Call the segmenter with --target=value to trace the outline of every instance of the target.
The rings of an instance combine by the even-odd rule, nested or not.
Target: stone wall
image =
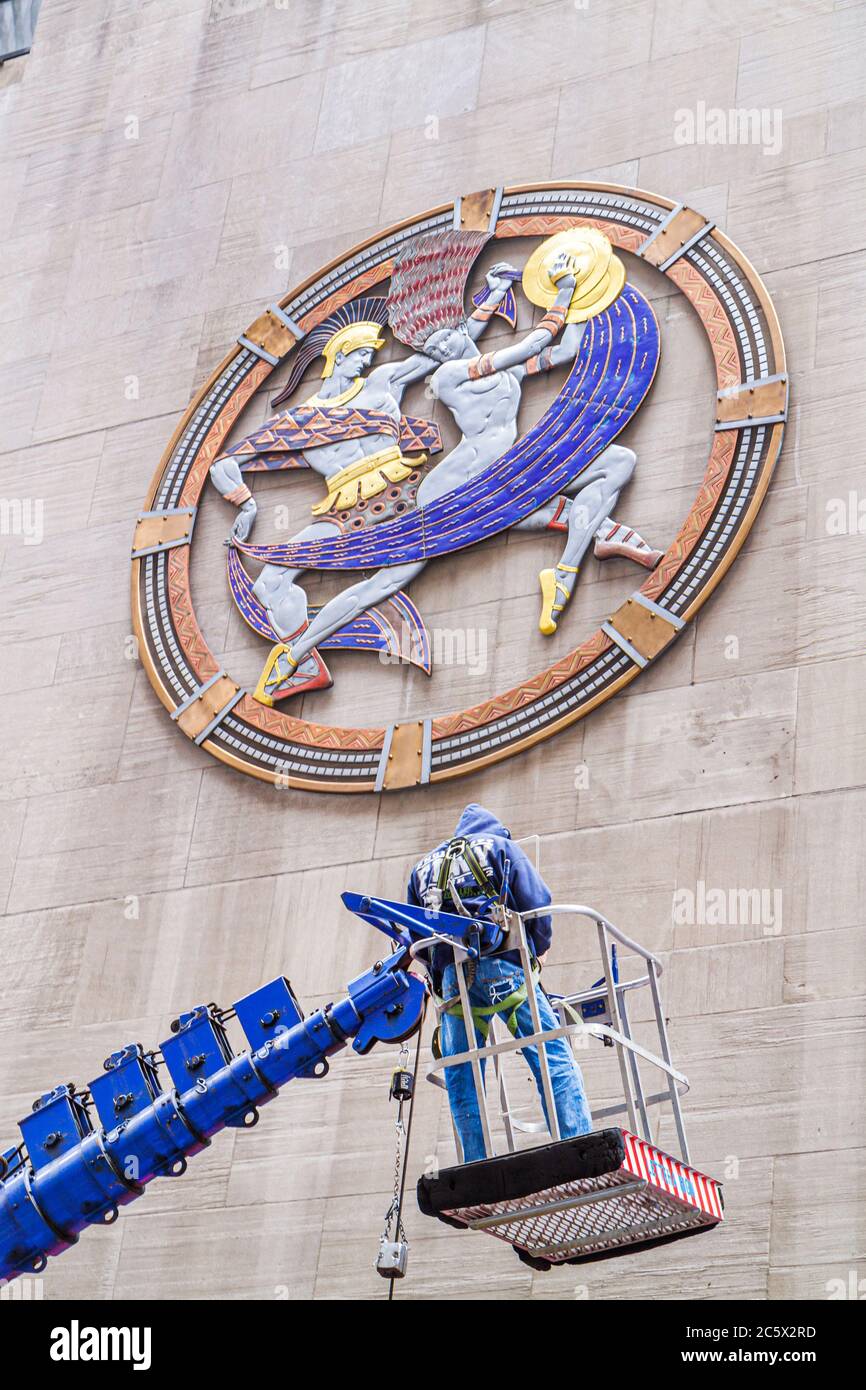
[[[346,886],[399,895],[414,857],[449,831],[465,800],[487,803],[521,836],[540,835],[540,865],[558,900],[588,900],[662,956],[674,1054],[693,1083],[686,1114],[696,1162],[726,1180],[728,1222],[712,1236],[605,1264],[535,1276],[498,1242],[448,1231],[410,1211],[411,1269],[400,1298],[821,1298],[862,1261],[864,990],[864,539],[856,524],[865,396],[859,371],[864,189],[864,6],[823,0],[588,0],[584,3],[462,0],[45,0],[32,55],[0,68],[0,497],[42,505],[42,542],[4,521],[0,574],[2,1017],[0,1039],[0,1134],[9,1143],[34,1096],[63,1080],[88,1081],[108,1053],[133,1038],[155,1045],[179,1010],[210,998],[225,1003],[283,971],[309,1006],[335,996],[381,949],[338,905]],[[129,652],[129,549],[134,516],[186,402],[262,306],[380,226],[479,187],[551,179],[602,179],[660,192],[712,216],[751,257],[776,303],[789,352],[794,410],[770,496],[730,577],[671,652],[629,690],[550,742],[472,778],[377,799],[282,792],[221,767],[178,734]],[[393,1109],[386,1099],[393,1054],[381,1052],[335,1060],[329,1080],[293,1085],[251,1133],[223,1133],[182,1180],[159,1182],[111,1228],[89,1234],[44,1275],[45,1297],[383,1297],[372,1265],[392,1174]],[[356,655],[334,659],[335,687],[304,711],[325,723],[446,712],[516,683],[590,632],[636,585],[626,562],[588,563],[555,649],[537,633],[537,571],[557,557],[556,537],[512,536],[427,570],[412,594],[431,627],[483,633],[485,666],[443,663],[430,680]],[[651,399],[627,435],[640,463],[619,511],[653,540],[672,536],[702,476],[713,416],[712,363],[689,307],[658,276],[628,260],[662,322],[663,364]],[[211,644],[238,679],[254,682],[265,650],[230,610],[223,576],[227,506],[212,495],[202,510],[192,575],[197,612]],[[763,891],[773,908],[759,921],[676,921],[673,894],[699,886]],[[439,1092],[425,1086],[418,1104],[411,1170],[450,1158],[450,1130]],[[683,140],[683,111],[693,114],[698,138],[715,109],[764,113],[759,142]],[[555,986],[589,984],[598,972],[589,940],[561,930],[547,979]],[[261,496],[305,511],[316,487],[268,479]],[[610,1056],[588,1054],[586,1075],[597,1104],[615,1089]],[[515,1092],[529,1110],[529,1083],[515,1072]],[[544,394],[534,393],[521,419],[536,419]],[[836,502],[856,516],[834,528]],[[264,392],[246,418],[264,418]]]

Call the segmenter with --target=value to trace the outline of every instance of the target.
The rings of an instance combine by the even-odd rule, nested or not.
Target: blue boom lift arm
[[[213,1134],[227,1126],[252,1127],[260,1110],[289,1080],[326,1076],[329,1057],[352,1040],[353,1050],[364,1056],[378,1043],[397,1043],[412,1035],[421,1024],[425,984],[410,972],[412,946],[438,936],[458,937],[470,958],[477,955],[478,922],[347,892],[342,897],[349,910],[390,937],[393,953],[348,984],[348,996],[305,1017],[288,980],[281,976],[222,1011],[214,1004],[200,1005],[174,1020],[171,1036],[156,1053],[131,1043],[105,1060],[103,1072],[83,1092],[66,1083],[40,1097],[20,1125],[22,1143],[0,1155],[0,1280],[42,1271],[49,1257],[68,1249],[86,1226],[108,1224],[157,1177],[182,1175],[188,1159],[208,1145]],[[224,1024],[235,1015],[250,1047],[234,1053]],[[168,1072],[169,1088],[160,1087],[161,1066]]]

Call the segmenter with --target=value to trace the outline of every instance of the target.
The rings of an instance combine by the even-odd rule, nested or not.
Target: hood
[[[495,835],[507,839],[511,839],[511,833],[494,814],[479,804],[475,803],[469,803],[462,812],[455,829],[455,836]]]

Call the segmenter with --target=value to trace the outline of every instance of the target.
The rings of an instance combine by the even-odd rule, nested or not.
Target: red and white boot
[[[320,652],[316,648],[299,660],[294,657],[291,646],[281,641],[273,647],[266,662],[253,695],[258,702],[270,708],[277,701],[310,691],[328,688],[334,683]],[[291,638],[295,641],[310,624],[306,622]]]
[[[651,570],[657,566],[665,552],[650,547],[637,531],[619,523],[608,517],[601,523],[595,534],[594,554],[600,560],[616,557],[627,558]]]

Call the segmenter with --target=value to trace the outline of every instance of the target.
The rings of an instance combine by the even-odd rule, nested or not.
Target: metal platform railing
[[[615,1048],[622,1091],[622,1101],[593,1110],[594,1121],[624,1114],[631,1132],[652,1145],[649,1117],[651,1107],[670,1103],[682,1162],[691,1163],[679,1097],[689,1089],[688,1079],[673,1066],[659,983],[664,967],[655,955],[621,931],[598,911],[583,904],[548,905],[512,916],[534,1032],[524,1037],[500,1036],[494,1014],[487,1040],[458,1054],[436,1060],[427,1073],[427,1080],[442,1086],[447,1068],[469,1063],[472,1069],[486,1157],[495,1157],[488,1098],[483,1079],[482,1062],[491,1061],[508,1153],[515,1152],[515,1128],[528,1132],[548,1129],[548,1125],[521,1125],[513,1118],[501,1061],[504,1055],[533,1045],[537,1047],[544,1100],[551,1138],[561,1139],[545,1045],[559,1037],[591,1036]],[[589,920],[596,928],[603,972],[598,984],[569,994],[548,996],[560,1022],[556,1028],[542,1029],[534,986],[533,963],[524,923],[542,914]],[[472,1018],[465,968],[469,953],[452,937],[439,936],[415,944],[411,955],[423,962],[432,946],[446,946],[453,954],[458,992],[465,1021]],[[640,989],[649,989],[658,1041],[657,1054],[634,1040],[627,997]],[[614,964],[613,943],[646,962],[646,972],[628,980],[618,980]],[[662,1074],[662,1089],[647,1092],[641,1071],[641,1062]],[[584,1017],[587,1006],[602,1010],[591,1017]],[[463,1157],[455,1129],[455,1141],[461,1162]]]

